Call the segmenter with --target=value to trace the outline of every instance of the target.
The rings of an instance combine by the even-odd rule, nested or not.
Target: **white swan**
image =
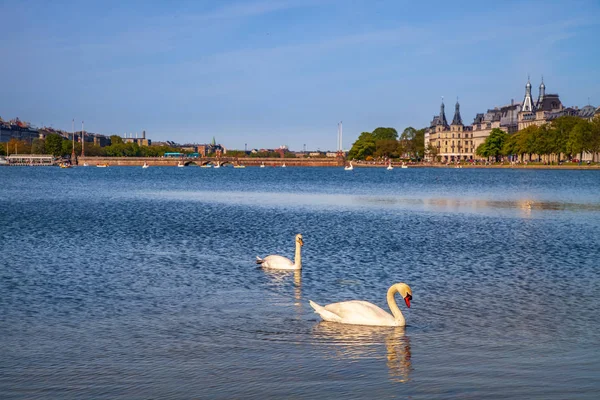
[[[144,169],[149,168],[149,166],[145,161],[142,167]]]
[[[351,165],[345,167],[344,170],[353,170],[353,166],[351,161],[349,164]]]
[[[303,245],[303,239],[301,234],[297,234],[295,238],[295,242],[296,244],[294,262],[287,258],[282,256],[276,255],[270,255],[262,259],[257,257],[256,263],[261,265],[265,268],[277,269],[284,270],[299,270],[302,268],[301,261],[301,248]]]
[[[389,170],[393,170],[393,167],[391,161],[390,162],[387,168],[385,169]]]
[[[404,283],[396,283],[390,287],[387,293],[387,299],[388,305],[393,315],[390,314],[374,304],[364,301],[355,300],[329,304],[323,307],[311,301],[308,301],[317,314],[318,314],[326,321],[342,323],[346,324],[380,326],[405,326],[405,319],[402,313],[398,307],[394,298],[395,293],[398,292],[404,299],[406,304],[410,309],[410,300],[412,300],[412,292],[409,286]]]

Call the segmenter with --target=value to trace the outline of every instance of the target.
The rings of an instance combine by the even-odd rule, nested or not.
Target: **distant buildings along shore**
[[[575,107],[564,107],[557,94],[546,94],[543,80],[539,87],[538,99],[534,101],[531,90],[532,86],[528,79],[523,102],[516,103],[512,100],[510,104],[492,109],[488,109],[486,113],[477,113],[471,125],[464,125],[460,112],[460,103],[456,101],[453,121],[448,125],[445,114],[445,106],[443,100],[440,109],[440,114],[434,116],[425,134],[425,149],[430,145],[437,149],[437,159],[444,162],[474,159],[477,147],[482,144],[494,128],[498,128],[508,133],[513,133],[535,124],[539,126],[550,122],[559,117],[567,115],[591,120],[596,115],[600,115],[600,107],[596,108],[590,105],[581,108]]]

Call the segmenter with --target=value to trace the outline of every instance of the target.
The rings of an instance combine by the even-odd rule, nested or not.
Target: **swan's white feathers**
[[[323,320],[331,322],[342,322],[342,319],[337,315],[314,302],[310,300],[309,301],[309,302],[311,306],[315,311],[315,313],[319,314]]]
[[[381,325],[396,326],[397,323],[393,316],[379,307],[369,302],[357,300],[348,301],[329,304],[325,306],[315,310],[324,320],[336,322],[343,322],[347,324],[366,325]],[[336,318],[331,318],[332,314]]]
[[[270,255],[262,259],[260,263],[263,267],[267,268],[286,269],[296,269],[295,265],[290,259],[279,255]]]

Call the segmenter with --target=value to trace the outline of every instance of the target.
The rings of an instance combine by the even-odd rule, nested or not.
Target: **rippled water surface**
[[[597,399],[600,394],[600,171],[554,171],[439,169],[372,169],[248,168],[244,169],[160,168],[56,168],[0,167],[0,394],[8,399],[286,398],[466,398]],[[325,323],[309,308],[308,299],[321,304],[354,299],[368,300],[387,310],[385,295],[390,284],[403,281],[413,289],[412,308],[403,307],[407,328],[373,328]],[[270,254],[293,256],[295,233],[304,234],[302,273],[276,273],[258,269],[253,258]]]

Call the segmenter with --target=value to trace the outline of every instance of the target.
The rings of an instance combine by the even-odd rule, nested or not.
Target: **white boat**
[[[406,169],[409,167],[406,165],[402,165],[401,167],[402,169]]]
[[[234,168],[246,168],[246,166],[244,165],[234,165]]]
[[[200,166],[202,168],[210,168],[213,166],[210,164],[205,164]]]
[[[349,170],[353,170],[353,166],[352,162],[350,162],[348,167],[347,165],[344,169],[344,170],[349,171]]]
[[[101,164],[97,164],[96,167],[103,168],[109,167],[108,166],[108,164],[103,163]]]
[[[149,168],[149,166],[145,161],[142,167],[144,169]]]
[[[284,162],[282,166],[284,169],[286,166]]]
[[[179,168],[184,167],[185,167],[185,164],[181,162],[179,162],[177,166],[177,167],[181,167]]]
[[[393,170],[393,165],[392,167],[391,161],[386,169],[389,170]]]

